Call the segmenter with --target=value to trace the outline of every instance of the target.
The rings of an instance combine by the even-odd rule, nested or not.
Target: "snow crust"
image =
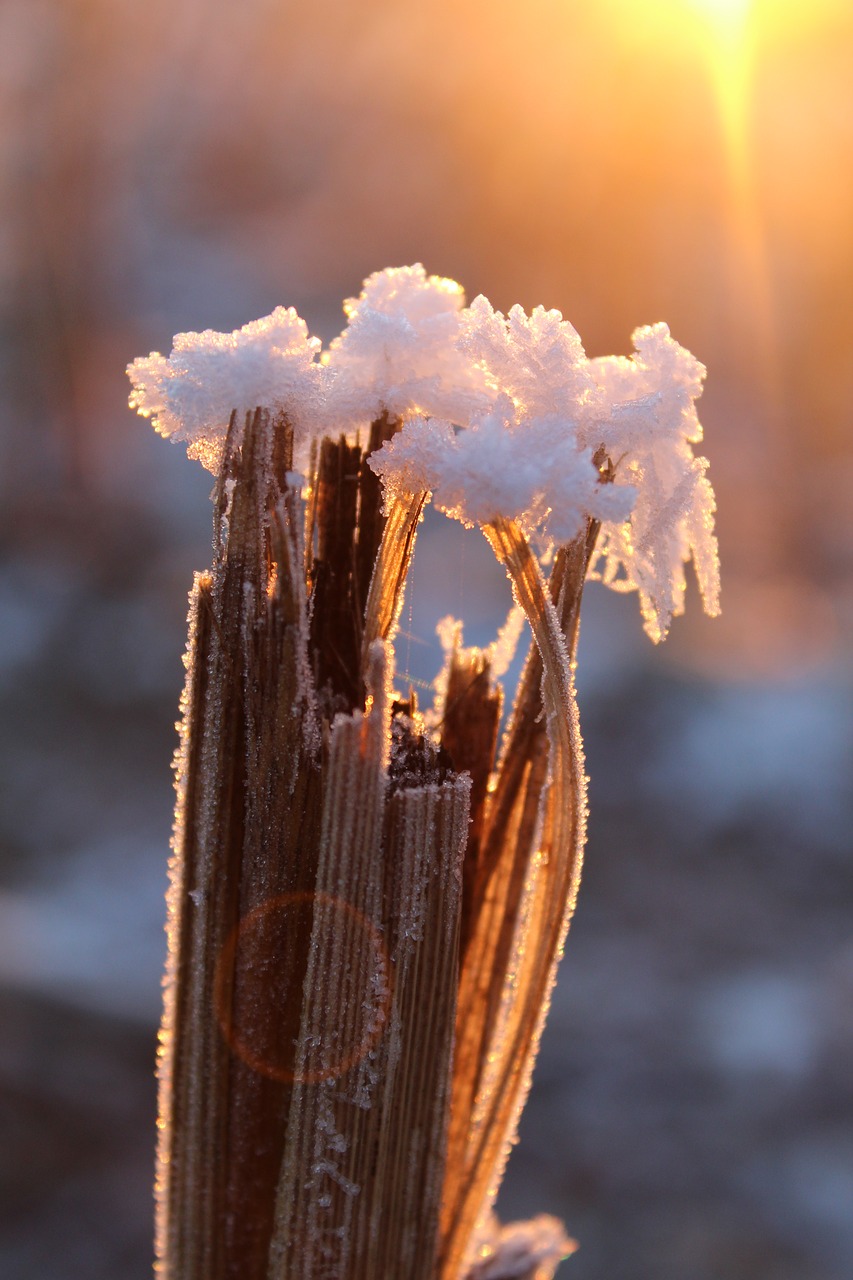
[[[402,423],[401,431],[369,460],[384,483],[388,507],[403,493],[428,490],[439,509],[470,526],[511,518],[542,553],[581,534],[590,518],[602,524],[592,573],[617,591],[637,590],[646,631],[657,642],[684,607],[686,563],[692,559],[708,614],[719,612],[719,573],[713,522],[715,503],[705,459],[693,455],[702,433],[695,408],[706,370],[660,323],[635,330],[633,355],[588,359],[577,331],[557,311],[536,307],[529,316],[517,305],[504,316],[481,295],[466,308],[462,288],[415,265],[376,272],[366,280],[360,297],[344,302],[348,325],[325,353],[293,309],[280,308],[232,333],[178,334],[169,359],[155,352],[130,364],[131,406],[152,419],[159,433],[188,443],[188,452],[216,471],[231,414],[265,406],[285,413],[294,429],[297,468],[306,466],[310,441],[321,434],[355,434],[383,414]]]

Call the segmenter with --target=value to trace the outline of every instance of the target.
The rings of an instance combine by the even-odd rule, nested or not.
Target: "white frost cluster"
[[[232,410],[244,414],[260,406],[282,411],[292,418],[298,451],[301,441],[321,429],[323,369],[319,363],[321,340],[309,336],[306,324],[292,308],[277,307],[271,314],[228,334],[211,332],[177,334],[169,359],[156,352],[133,361],[127,372],[133,386],[129,405],[152,422],[159,434],[187,443],[189,456],[197,458],[212,472],[218,468]]]
[[[389,488],[428,489],[441,510],[467,524],[486,524],[497,515],[516,520],[528,535],[552,546],[572,540],[590,516],[601,522],[597,574],[617,590],[637,589],[647,632],[656,641],[665,635],[672,617],[683,611],[686,561],[692,557],[708,613],[718,613],[719,584],[716,541],[713,532],[714,496],[705,474],[706,460],[694,458],[692,444],[702,438],[694,403],[701,393],[704,367],[671,338],[666,324],[636,330],[634,356],[588,360],[576,330],[557,312],[536,308],[529,317],[517,306],[505,317],[479,296],[463,314],[459,347],[481,376],[488,400],[453,418],[416,416],[370,462]],[[612,483],[603,483],[594,457],[606,457],[613,470]]]
[[[464,417],[486,398],[478,394],[480,379],[478,371],[460,350],[463,322],[464,292],[455,281],[427,274],[421,264],[374,273],[365,282],[359,299],[348,298],[343,305],[349,323],[341,335],[332,341],[324,362],[331,374],[328,405],[330,424],[346,431],[357,425],[366,425],[385,413],[391,418],[406,418],[414,414]]]
[[[529,317],[517,306],[505,317],[479,296],[462,317],[461,351],[480,376],[486,394],[463,415],[414,419],[371,463],[388,485],[430,490],[438,507],[468,525],[485,524],[496,515],[514,519],[529,533],[559,544],[576,536],[589,514],[603,521],[622,522],[629,517],[635,491],[624,485],[602,485],[591,447],[581,445],[581,426],[601,401],[577,332],[556,312],[537,308]]]
[[[629,522],[604,524],[597,547],[599,571],[604,582],[618,590],[637,590],[647,631],[655,641],[664,637],[672,616],[684,612],[685,563],[692,558],[707,613],[719,613],[719,569],[714,525],[715,497],[706,475],[707,460],[694,457],[692,445],[703,438],[694,403],[701,393],[705,367],[671,338],[668,327],[663,323],[638,329],[633,336],[635,351],[631,358],[607,357],[590,361],[593,376],[611,410],[602,430],[604,443],[618,470],[638,493]]]
[[[128,371],[134,387],[130,402],[165,435],[188,442],[189,452],[215,471],[231,413],[262,405],[284,411],[294,428],[297,467],[304,465],[309,441],[320,434],[354,433],[382,414],[401,420],[403,429],[370,459],[391,502],[399,491],[429,490],[440,509],[469,525],[485,525],[499,517],[515,520],[542,549],[567,542],[579,534],[590,516],[602,523],[594,572],[615,590],[637,590],[647,632],[657,641],[683,609],[686,561],[693,559],[707,612],[718,613],[718,564],[713,525],[714,499],[703,458],[694,458],[692,445],[702,438],[695,407],[705,370],[660,324],[635,331],[633,356],[588,359],[575,329],[556,311],[536,308],[529,316],[517,305],[505,317],[480,296],[466,309],[461,286],[414,266],[376,272],[366,282],[359,298],[346,301],[347,327],[324,354],[295,311],[282,309],[231,334],[178,334],[170,358],[156,354],[134,361]]]

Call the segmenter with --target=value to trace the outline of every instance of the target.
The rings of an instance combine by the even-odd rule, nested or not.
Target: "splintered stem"
[[[365,613],[363,641],[363,657],[375,639],[391,639],[395,631],[403,601],[405,583],[414,550],[415,539],[423,508],[428,495],[422,492],[398,494],[393,502],[383,533],[370,584]]]
[[[457,987],[462,858],[468,829],[470,780],[451,772],[392,698],[393,653],[386,639],[396,620],[423,496],[381,515],[381,491],[358,446],[326,440],[320,452],[310,512],[291,484],[288,422],[259,409],[242,423],[233,415],[215,494],[215,564],[194,585],[177,779],[178,798],[169,897],[169,955],[159,1069],[157,1271],[168,1280],[370,1280],[383,1275],[433,1280],[444,1167]],[[374,448],[396,428],[383,418],[370,431]]]
[[[467,824],[467,778],[401,791],[386,799],[383,765],[389,709],[377,695],[366,717],[339,718],[333,729],[318,878],[320,908],[316,914],[303,1001],[302,1027],[271,1246],[269,1280],[333,1275],[362,1280],[384,1275],[431,1280],[438,1219],[455,995],[459,889],[457,860]],[[342,999],[342,978],[349,996]]]
[[[597,527],[559,552],[548,584],[521,531],[512,521],[496,520],[484,530],[532,627],[534,640],[496,774],[489,784],[501,704],[485,654],[457,654],[449,670],[441,755],[392,695],[393,634],[425,493],[398,494],[385,520],[357,445],[323,442],[309,512],[289,485],[288,423],[261,411],[231,425],[215,499],[215,561],[193,590],[169,909],[170,943],[160,1065],[157,1268],[169,1280],[370,1280],[379,1275],[462,1280],[497,1187],[527,1088],[555,968],[578,886],[585,810],[583,762],[571,674],[581,590]],[[374,447],[395,428],[382,419],[371,432]]]

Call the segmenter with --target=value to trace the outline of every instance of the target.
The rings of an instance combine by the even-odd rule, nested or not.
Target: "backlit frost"
[[[575,1242],[569,1239],[559,1221],[545,1214],[529,1221],[513,1223],[503,1226],[494,1218],[487,1222],[483,1230],[477,1252],[479,1259],[465,1280],[549,1280],[561,1261],[576,1249]]]
[[[232,410],[242,414],[261,406],[286,413],[294,426],[297,446],[318,430],[323,371],[318,362],[321,342],[309,336],[306,324],[292,308],[277,307],[270,315],[227,334],[211,331],[177,334],[168,359],[156,352],[136,359],[127,369],[133,388],[129,402],[141,415],[152,418],[156,430],[164,436],[187,442],[189,456],[198,458],[211,472],[217,470]]]
[[[286,413],[295,431],[297,468],[306,466],[308,441],[319,434],[356,434],[381,414],[402,421],[402,430],[369,460],[382,479],[390,505],[398,493],[428,490],[441,510],[471,526],[511,518],[542,551],[572,540],[594,519],[602,524],[592,573],[616,590],[637,590],[646,629],[655,641],[665,635],[672,617],[683,610],[686,565],[692,558],[707,612],[718,613],[719,585],[713,492],[706,475],[707,463],[692,451],[703,436],[694,405],[702,390],[705,368],[659,324],[635,331],[633,355],[588,359],[576,330],[556,310],[512,308],[506,317],[481,296],[466,308],[461,287],[451,280],[429,275],[420,264],[378,272],[368,278],[359,297],[344,304],[348,325],[321,358],[319,344],[293,310],[279,307],[269,316],[230,334],[179,334],[169,359],[155,353],[130,365],[131,405],[151,418],[160,433],[188,443],[189,452],[215,471],[232,410],[245,411],[260,405]]]
[[[638,589],[647,632],[657,641],[665,634],[672,616],[682,613],[685,587],[684,565],[692,557],[707,613],[719,613],[719,569],[713,525],[715,498],[706,474],[707,460],[694,457],[692,446],[703,438],[694,403],[701,393],[705,369],[690,353],[673,340],[665,323],[638,329],[633,336],[635,351],[631,358],[609,357],[590,361],[593,375],[611,408],[607,423],[602,425],[604,442],[619,471],[636,487],[637,499],[629,523],[605,523],[597,548],[602,580],[619,590]]]
[[[478,372],[460,350],[465,296],[460,285],[449,279],[427,275],[422,265],[394,268],[372,274],[365,282],[360,297],[346,300],[343,307],[349,323],[341,335],[332,341],[325,361],[332,375],[329,387],[329,415],[332,425],[347,431],[355,425],[366,425],[384,413],[391,418],[406,418],[415,413],[463,418],[480,401]]]

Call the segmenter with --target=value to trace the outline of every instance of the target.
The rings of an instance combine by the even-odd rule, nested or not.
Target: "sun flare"
[[[752,5],[752,0],[690,0],[693,7],[709,18],[717,25],[728,29],[741,27],[745,23]]]

